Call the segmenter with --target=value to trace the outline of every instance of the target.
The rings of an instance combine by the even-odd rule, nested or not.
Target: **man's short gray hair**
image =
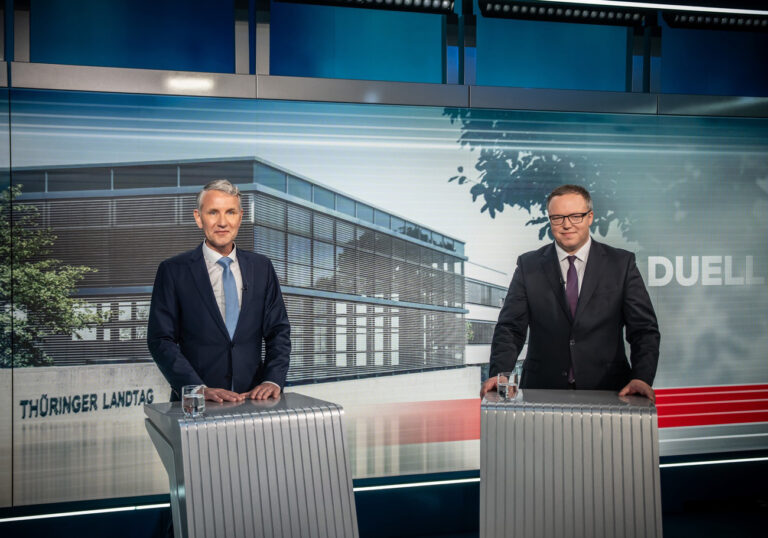
[[[231,183],[229,180],[223,179],[215,179],[206,184],[197,196],[197,207],[198,211],[202,211],[202,199],[205,192],[212,190],[220,191],[233,196],[237,196],[239,204],[242,208],[241,195],[239,188]]]

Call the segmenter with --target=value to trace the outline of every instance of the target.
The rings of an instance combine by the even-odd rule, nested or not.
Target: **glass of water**
[[[185,416],[190,417],[196,417],[202,415],[205,409],[204,386],[202,385],[188,385],[182,387],[182,408]]]
[[[497,379],[497,389],[499,396],[503,399],[512,399],[516,395],[519,382],[519,375],[516,371],[498,372]]]

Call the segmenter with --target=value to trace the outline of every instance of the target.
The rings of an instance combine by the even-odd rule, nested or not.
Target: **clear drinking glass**
[[[519,383],[519,375],[516,371],[498,372],[497,379],[497,392],[502,399],[512,399],[516,395]]]
[[[188,385],[182,387],[182,408],[185,416],[190,417],[196,417],[202,415],[205,409],[204,386],[202,385]]]

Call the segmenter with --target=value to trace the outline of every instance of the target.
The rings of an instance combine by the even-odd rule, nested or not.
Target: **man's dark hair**
[[[547,196],[546,203],[547,209],[551,201],[555,197],[567,194],[579,194],[584,198],[588,206],[588,210],[592,211],[593,206],[591,197],[589,191],[580,185],[570,184],[565,184],[556,188]]]

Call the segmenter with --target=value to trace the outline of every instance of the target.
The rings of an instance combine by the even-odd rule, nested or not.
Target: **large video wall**
[[[768,387],[768,245],[768,120],[504,111],[15,90],[6,92],[0,146],[4,174],[2,216],[4,257],[2,282],[3,324],[0,428],[0,506],[151,495],[167,492],[165,473],[144,430],[142,404],[168,400],[169,390],[146,349],[146,323],[155,270],[161,260],[197,246],[203,239],[192,218],[196,191],[211,179],[227,177],[242,189],[245,214],[237,244],[270,256],[278,273],[292,325],[293,349],[288,389],[343,404],[355,478],[479,469],[479,388],[496,314],[519,255],[550,241],[543,199],[557,184],[580,183],[592,191],[595,208],[594,239],[634,251],[661,324],[662,344],[658,378],[662,455],[768,447],[764,431],[768,410],[743,396]],[[685,397],[704,393],[730,395],[719,398]]]

